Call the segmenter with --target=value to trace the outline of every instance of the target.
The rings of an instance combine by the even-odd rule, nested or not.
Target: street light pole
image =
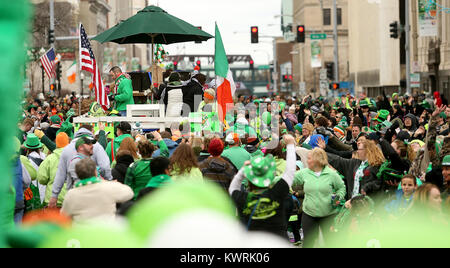
[[[411,80],[410,53],[410,19],[409,10],[410,2],[409,0],[405,0],[405,34],[406,42],[405,46],[406,56],[406,78],[407,86],[406,90],[408,96],[411,96]]]
[[[335,82],[339,82],[340,81],[339,76],[339,57],[338,40],[337,23],[338,25],[337,10],[337,0],[333,0],[333,6],[334,20],[333,18],[334,24],[333,34],[334,36],[334,65],[335,71],[334,69],[335,78]]]
[[[81,116],[81,106],[83,98],[83,81],[85,77],[83,73],[82,72],[81,70],[80,72],[80,76],[81,88],[81,92],[78,105],[79,107],[79,116]]]

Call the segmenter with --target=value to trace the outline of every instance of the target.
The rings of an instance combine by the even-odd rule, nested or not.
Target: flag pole
[[[81,81],[81,27],[82,23],[80,22],[78,30],[79,34],[78,36],[79,50],[79,62],[78,75]],[[81,118],[81,114],[82,96],[82,88],[80,88],[80,96],[78,105],[79,107],[79,115]],[[83,86],[81,83],[81,87]],[[82,81],[81,82],[82,84]]]

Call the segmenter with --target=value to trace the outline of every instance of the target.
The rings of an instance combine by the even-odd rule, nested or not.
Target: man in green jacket
[[[120,123],[117,127],[116,131],[117,137],[115,138],[110,142],[108,144],[105,149],[111,163],[115,160],[115,156],[123,140],[124,139],[128,137],[131,138],[133,137],[130,135],[131,131],[131,125],[127,122],[120,122]]]
[[[131,79],[127,78],[126,76],[118,66],[114,66],[110,71],[110,73],[115,80],[116,90],[116,94],[111,97],[116,101],[116,108],[121,116],[126,117],[127,105],[131,105],[134,104],[132,83]]]

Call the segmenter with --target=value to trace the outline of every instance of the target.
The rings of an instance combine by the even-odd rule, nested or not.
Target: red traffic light
[[[254,61],[252,60],[250,60],[250,64],[254,64]]]
[[[179,64],[177,63],[179,62],[175,61],[173,63],[175,66]]]
[[[199,65],[201,64],[201,61],[199,60],[197,60],[196,64]]]
[[[299,32],[302,33],[305,31],[305,30],[304,26],[299,26],[298,29]]]
[[[289,80],[293,80],[293,76],[291,75],[289,75]]]
[[[257,33],[258,31],[258,27],[251,27],[251,30],[253,33]]]
[[[339,89],[340,87],[339,83],[333,83],[332,85],[332,89],[335,90]]]

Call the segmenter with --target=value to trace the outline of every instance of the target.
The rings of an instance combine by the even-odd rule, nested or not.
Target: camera
[[[154,135],[151,133],[147,133],[146,135],[146,139],[149,140],[153,140],[154,139]]]

